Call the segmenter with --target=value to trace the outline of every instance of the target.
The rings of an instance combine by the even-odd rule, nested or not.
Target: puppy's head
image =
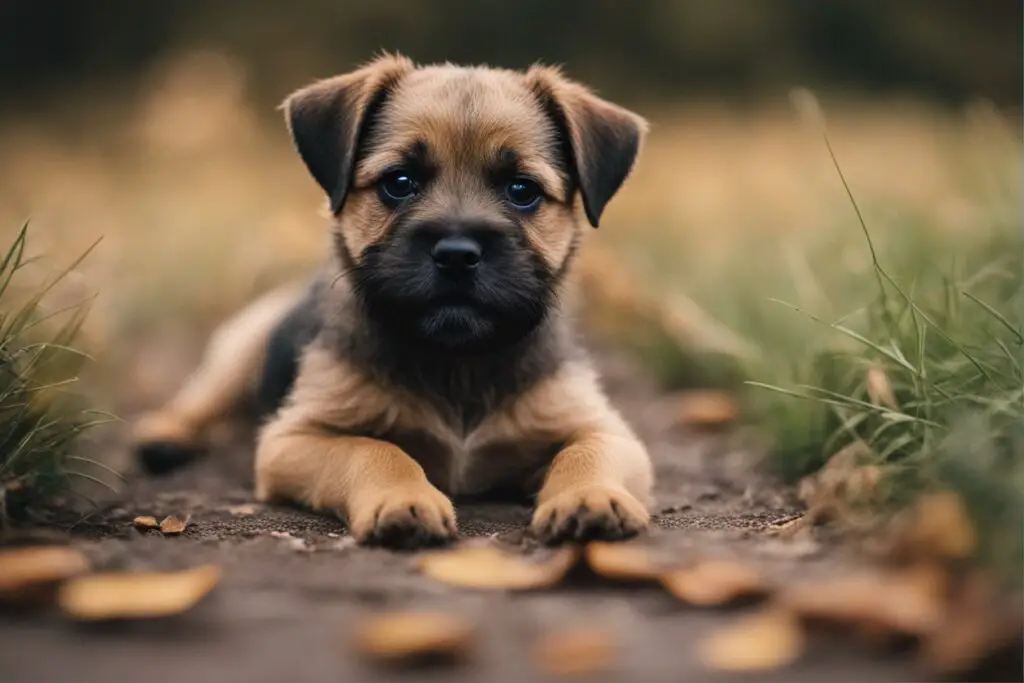
[[[552,68],[537,66],[525,72],[446,65],[418,67],[402,56],[385,55],[352,72],[320,81],[291,94],[283,106],[296,149],[310,172],[328,196],[335,223],[337,257],[367,315],[382,329],[402,340],[445,350],[491,349],[517,342],[538,326],[550,310],[582,229],[575,208],[581,202],[587,221],[596,228],[607,203],[620,188],[636,159],[647,124],[640,116],[600,98]]]

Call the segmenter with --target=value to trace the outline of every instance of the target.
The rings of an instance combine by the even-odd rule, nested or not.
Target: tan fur
[[[359,541],[388,540],[415,545],[451,538],[456,532],[455,511],[448,496],[476,495],[504,486],[537,496],[532,528],[541,537],[564,538],[586,528],[610,539],[634,534],[648,525],[652,469],[646,449],[602,393],[596,372],[585,358],[565,357],[553,371],[511,399],[494,405],[481,420],[466,424],[429,401],[352,363],[321,338],[302,354],[297,379],[285,404],[260,432],[255,457],[256,493],[261,500],[297,502],[344,516]],[[341,99],[354,112],[367,105],[382,83],[390,83],[389,106],[376,120],[366,157],[354,161],[350,178],[316,159],[306,162],[339,210],[333,218],[336,238],[355,262],[389,233],[392,215],[377,197],[376,182],[418,144],[424,144],[438,173],[432,193],[417,208],[419,218],[483,220],[502,211],[492,189],[486,186],[487,173],[506,149],[515,149],[518,165],[540,183],[548,199],[522,225],[529,246],[553,272],[563,270],[583,229],[574,202],[567,197],[573,182],[555,156],[555,123],[538,112],[538,96],[548,97],[560,107],[573,141],[588,220],[594,224],[610,194],[602,155],[600,135],[628,129],[643,135],[647,125],[634,114],[601,99],[546,66],[525,72],[446,65],[416,68],[403,57],[387,55],[355,71],[296,91],[284,104],[289,116],[327,110]],[[282,291],[247,309],[218,333],[201,368],[166,408],[140,425],[137,438],[189,441],[244,393],[247,378],[262,360],[261,346],[296,294]],[[337,329],[351,308],[353,295],[340,273],[325,297],[328,329]],[[346,141],[355,144],[356,127],[346,122]],[[548,316],[560,322],[561,305]]]
[[[423,507],[436,533],[448,522],[454,527],[454,511],[440,502],[447,495],[475,494],[510,477],[530,493],[537,492],[539,505],[532,525],[539,534],[552,525],[563,526],[588,506],[587,515],[608,514],[611,522],[633,532],[646,526],[652,474],[647,452],[598,388],[596,374],[588,365],[571,364],[503,410],[493,413],[471,432],[462,434],[425,403],[382,388],[353,368],[340,364],[326,351],[312,349],[305,355],[291,401],[262,433],[256,456],[256,494],[263,499],[297,500],[314,508],[337,511],[352,520],[367,520],[388,498],[393,508]],[[437,444],[416,454],[418,460],[394,445],[412,434],[429,435]],[[371,429],[381,437],[373,439],[330,436],[332,432]],[[543,446],[554,443],[566,444],[551,461]],[[362,539],[375,529],[353,523],[353,534]],[[440,518],[432,513],[444,509]],[[487,457],[499,452],[502,458]]]
[[[467,71],[448,65],[421,68],[403,79],[392,95],[396,104],[380,122],[378,130],[387,131],[382,148],[360,162],[349,201],[374,204],[374,182],[385,169],[402,160],[402,154],[420,140],[428,141],[432,154],[445,175],[439,180],[451,188],[444,195],[450,205],[441,202],[433,209],[440,215],[450,215],[454,202],[466,217],[494,212],[493,199],[481,188],[481,172],[486,164],[493,162],[504,147],[518,151],[525,171],[536,177],[547,194],[560,198],[566,191],[566,179],[557,171],[546,149],[555,132],[549,121],[533,116],[532,94],[524,85],[523,76],[511,71],[478,68]],[[577,225],[570,206],[550,202],[527,227],[527,238],[550,266],[558,267],[567,255]],[[387,231],[387,219],[379,210],[346,212],[344,237],[350,250],[356,258]],[[463,104],[455,111],[446,103],[451,97]]]
[[[251,303],[219,326],[212,334],[200,364],[172,399],[158,410],[141,416],[134,425],[133,439],[136,443],[159,442],[178,443],[193,448],[203,447],[207,429],[228,414],[252,393],[257,369],[264,359],[266,343],[273,328],[287,313],[303,290],[299,284],[289,283],[273,290]]]

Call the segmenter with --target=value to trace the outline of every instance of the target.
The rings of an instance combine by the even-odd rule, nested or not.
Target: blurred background
[[[103,240],[51,295],[53,310],[93,297],[81,342],[94,354],[97,399],[124,414],[159,400],[179,382],[215,322],[247,298],[319,261],[326,245],[321,194],[291,149],[277,105],[287,93],[313,79],[346,71],[382,49],[402,51],[420,62],[446,60],[522,68],[535,61],[563,64],[568,73],[652,120],[652,132],[638,168],[583,251],[592,325],[638,349],[667,387],[732,381],[737,373],[691,353],[692,349],[749,361],[747,376],[793,380],[821,337],[812,323],[766,303],[771,296],[849,314],[870,300],[871,255],[821,137],[822,112],[834,150],[870,227],[901,264],[933,259],[920,243],[977,236],[993,227],[1020,226],[1021,3],[1008,0],[733,0],[625,0],[376,2],[311,0],[148,3],[111,0],[96,2],[0,3],[0,236],[13,236],[30,217],[27,254],[41,257],[25,271],[43,278]]]
[[[7,517],[32,516],[53,493],[72,493],[88,516],[131,470],[122,424],[95,411],[128,419],[168,398],[196,363],[209,333],[227,315],[269,287],[304,273],[328,253],[324,197],[293,150],[278,106],[297,87],[351,69],[382,50],[400,51],[420,62],[449,61],[524,68],[535,61],[562,64],[567,74],[650,119],[651,131],[633,176],[608,206],[599,230],[587,230],[579,270],[585,319],[612,399],[632,407],[658,459],[701,455],[709,511],[736,510],[753,538],[782,491],[728,478],[732,461],[768,454],[761,462],[790,482],[809,512],[774,532],[806,530],[820,518],[861,532],[877,528],[921,491],[953,490],[974,526],[961,525],[959,507],[928,508],[924,543],[976,556],[1018,589],[1024,581],[1024,225],[1022,225],[1022,6],[1018,0],[0,0],[0,532]],[[98,552],[121,561],[137,554],[144,567],[160,546],[178,563],[245,546],[286,518],[211,523],[195,548],[132,542],[132,551],[116,544],[136,512],[182,512],[191,502],[192,478],[164,491],[137,477],[96,527],[114,543]],[[987,601],[987,578],[950,590],[928,563],[892,589],[897,605],[935,600]],[[925,645],[960,662],[1007,622],[977,610],[952,619],[952,636],[943,630]],[[383,573],[367,591],[335,592],[335,566],[298,581],[303,600],[384,605]],[[278,607],[256,555],[239,555],[230,565],[256,592],[241,599],[246,618],[268,619]],[[55,668],[92,649],[95,641],[43,645]],[[223,502],[248,503],[250,494],[214,477],[199,487]],[[200,627],[202,641],[182,642],[197,666],[221,644]],[[720,530],[703,506],[676,518],[684,529]],[[180,655],[161,635],[156,651],[125,641],[136,656],[162,661]],[[817,562],[808,535],[775,558]],[[692,431],[742,426],[688,453]],[[263,558],[283,570],[328,565]],[[96,671],[122,670],[128,659],[113,657]],[[755,641],[788,642],[796,637],[760,632]],[[1019,599],[995,599],[999,607],[1020,606]],[[635,354],[632,365],[607,349]]]

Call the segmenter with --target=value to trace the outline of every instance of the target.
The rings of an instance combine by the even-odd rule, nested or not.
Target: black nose
[[[433,248],[431,254],[433,259],[439,268],[453,272],[460,271],[468,271],[477,267],[481,260],[482,252],[480,245],[474,240],[466,237],[446,237],[439,240]]]

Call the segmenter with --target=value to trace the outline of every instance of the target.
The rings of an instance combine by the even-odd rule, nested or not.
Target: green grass
[[[1024,297],[1024,235],[1020,212],[1019,141],[1014,140],[1007,158],[990,158],[977,177],[964,168],[965,184],[984,174],[985,181],[971,186],[984,210],[960,230],[935,225],[928,207],[899,206],[855,197],[826,136],[825,147],[843,184],[846,207],[835,223],[811,232],[747,236],[724,263],[704,264],[699,244],[670,246],[640,240],[626,246],[649,265],[645,270],[652,285],[662,292],[685,292],[718,322],[745,341],[749,351],[709,355],[678,347],[665,334],[643,333],[633,341],[667,381],[728,385],[741,390],[749,420],[772,443],[771,454],[764,464],[790,482],[814,472],[843,447],[856,440],[866,443],[883,469],[890,504],[898,507],[925,490],[951,489],[963,495],[982,538],[981,559],[1019,581],[1024,551]],[[889,406],[874,393],[867,377],[885,378],[896,401]]]
[[[861,228],[875,281],[872,298],[856,312],[862,323],[853,327],[846,319],[825,320],[787,302],[776,302],[854,343],[857,348],[819,351],[810,363],[814,371],[808,382],[788,387],[753,381],[748,384],[792,400],[778,410],[793,410],[808,402],[820,410],[821,434],[828,434],[820,449],[795,455],[780,448],[773,463],[785,474],[799,474],[802,468],[818,468],[835,449],[855,440],[864,441],[886,469],[894,503],[905,503],[923,489],[952,489],[963,495],[982,534],[982,557],[1019,578],[1024,535],[1021,517],[1024,501],[1024,328],[1021,318],[1024,247],[1020,219],[981,226],[964,241],[948,245],[922,237],[912,258],[889,267],[881,261],[870,231],[844,176],[842,181]],[[873,391],[867,374],[871,368],[888,382],[894,402],[889,406]],[[843,173],[829,146],[838,174]]]
[[[46,282],[39,283],[27,277],[26,267],[37,260],[25,257],[28,228],[27,222],[19,231],[0,262],[0,527],[12,517],[30,516],[57,493],[73,491],[75,480],[86,480],[107,485],[96,473],[102,465],[76,455],[76,447],[81,436],[92,427],[108,421],[109,417],[90,410],[84,396],[73,391],[80,369],[89,358],[72,346],[89,307],[84,302],[59,310],[48,310],[45,299],[69,272],[79,264],[86,254]]]

